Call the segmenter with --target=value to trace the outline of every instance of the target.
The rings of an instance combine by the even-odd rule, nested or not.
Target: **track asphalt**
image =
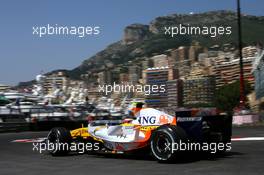
[[[72,154],[62,157],[53,157],[47,153],[41,154],[33,150],[33,143],[15,143],[11,141],[19,139],[33,139],[47,136],[47,132],[43,132],[32,132],[10,133],[0,133],[0,174],[3,175],[9,174],[42,175],[50,175],[54,174],[59,175],[77,175],[81,174],[92,175],[127,175],[131,174],[136,175],[161,175],[178,174],[182,175],[186,174],[194,175],[198,174],[205,175],[251,174],[264,174],[264,140],[254,140],[236,141],[232,142],[232,150],[224,155],[219,157],[210,158],[206,157],[199,157],[195,156],[187,161],[168,164],[162,164],[148,157],[128,156],[123,157],[117,156],[108,157],[95,155],[81,154]],[[233,128],[233,138],[256,137],[264,137],[264,126],[259,126],[255,127],[247,127]]]

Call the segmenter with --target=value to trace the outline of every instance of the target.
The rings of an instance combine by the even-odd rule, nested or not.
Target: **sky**
[[[109,44],[122,39],[123,33],[123,29],[128,25],[135,23],[147,24],[156,17],[177,13],[188,13],[192,12],[196,13],[215,10],[236,10],[236,0],[153,0],[98,0],[94,1],[90,0],[78,0],[74,1],[66,0],[47,0],[43,1],[31,0],[0,0],[0,84],[15,85],[19,82],[28,81],[34,79],[36,75],[42,72],[46,73],[53,70],[60,69],[72,69],[80,65],[86,59],[107,47]],[[95,36],[89,36],[82,38],[57,35],[55,36],[41,37],[34,36],[32,26],[46,26],[47,24],[63,26],[100,26],[100,34]],[[243,13],[260,16],[264,16],[264,0],[241,0],[241,9]]]

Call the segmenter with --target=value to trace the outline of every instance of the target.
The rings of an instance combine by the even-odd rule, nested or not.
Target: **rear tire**
[[[183,151],[175,150],[173,150],[174,146],[174,144],[178,144],[179,147],[180,142],[187,142],[187,137],[185,131],[181,128],[176,126],[170,125],[163,125],[155,130],[152,135],[150,144],[152,156],[153,155],[158,161],[163,162],[169,162],[176,159],[181,157],[183,153]]]
[[[70,131],[62,127],[58,127],[56,128],[52,128],[47,137],[47,142],[48,140],[47,147],[48,145],[49,144],[54,146],[50,146],[48,150],[50,154],[51,154],[54,156],[58,156],[67,155],[65,154],[69,153],[71,144],[71,136]]]

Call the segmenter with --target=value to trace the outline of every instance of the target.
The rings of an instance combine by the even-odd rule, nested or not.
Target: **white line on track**
[[[19,139],[11,141],[11,142],[22,143],[33,143],[34,141],[34,143],[38,142],[42,142],[47,138],[37,138],[35,139]]]
[[[264,137],[243,137],[239,138],[232,138],[231,141],[263,141],[264,139]]]

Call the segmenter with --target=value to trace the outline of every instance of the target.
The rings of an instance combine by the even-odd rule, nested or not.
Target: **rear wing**
[[[206,138],[205,133],[209,131],[211,132],[209,133],[221,133],[222,137],[223,137],[223,141],[228,142],[232,141],[231,140],[232,132],[232,116],[215,114],[217,115],[210,115],[210,113],[196,113],[196,115],[192,115],[194,114],[192,110],[187,110],[183,111],[176,111],[175,114],[177,122],[177,125],[184,129],[187,134],[188,135],[190,140],[202,141],[206,140]]]

